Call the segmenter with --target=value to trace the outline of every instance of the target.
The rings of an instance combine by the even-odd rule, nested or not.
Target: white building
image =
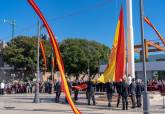
[[[164,71],[165,73],[165,54],[156,54],[158,55],[153,55],[149,56],[149,62],[146,62],[146,69],[147,75],[147,79],[152,79],[156,76],[158,71]],[[144,75],[143,77],[143,66],[142,62],[138,62],[140,63],[135,63],[135,77],[138,78],[143,79]],[[107,65],[100,65],[100,67],[99,72],[102,73],[103,73]]]

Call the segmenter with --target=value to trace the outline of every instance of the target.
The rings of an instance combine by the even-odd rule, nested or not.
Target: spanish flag
[[[111,81],[118,81],[116,82],[120,81],[121,78],[122,80],[125,73],[125,65],[126,59],[125,44],[124,27],[123,9],[124,8],[121,8],[120,13],[120,15],[118,21],[116,30],[114,39],[113,44],[110,55],[109,62],[104,72],[97,80],[97,82],[101,83],[105,83]]]
[[[53,33],[44,16],[37,5],[34,1],[35,0],[28,0],[28,2],[35,11],[38,16],[39,16],[47,30],[47,32],[48,32],[52,47],[53,47],[53,50],[56,57],[56,61],[58,65],[58,69],[59,69],[62,81],[63,86],[64,88],[64,92],[69,104],[70,104],[70,105],[72,109],[75,114],[81,114],[81,113],[78,109],[74,104],[71,98],[71,97],[67,83],[65,76],[64,64],[63,63],[59,49],[58,44],[56,40],[55,35]]]

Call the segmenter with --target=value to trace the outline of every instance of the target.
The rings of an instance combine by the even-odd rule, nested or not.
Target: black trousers
[[[141,107],[141,95],[136,95],[137,105],[137,107]]]
[[[56,98],[55,100],[58,104],[59,102],[61,92],[56,92]]]
[[[4,95],[4,89],[0,89],[0,94],[3,95]]]
[[[78,100],[78,91],[76,89],[74,92],[74,99],[75,101]]]
[[[133,94],[132,93],[130,97],[131,97],[132,104],[132,108],[134,108],[136,104],[135,101],[135,95]]]
[[[108,105],[108,107],[111,107],[112,97],[113,94],[111,93],[107,93]]]
[[[121,98],[121,94],[118,94],[117,105],[118,108],[120,101]]]
[[[127,111],[128,107],[128,97],[126,96],[122,96],[122,101],[123,105],[122,109],[125,110],[126,109]]]
[[[90,101],[92,97],[93,105],[95,105],[96,104],[95,99],[95,92],[87,92],[88,104],[89,105],[90,105]]]

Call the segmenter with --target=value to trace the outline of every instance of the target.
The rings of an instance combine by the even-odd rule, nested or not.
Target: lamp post
[[[51,76],[52,80],[51,95],[52,94],[54,93],[54,68],[55,64],[54,66],[54,60],[53,49],[52,47],[52,51],[51,58],[52,65],[51,68],[52,66],[51,73],[52,78]]]
[[[12,80],[13,84],[14,83],[14,79],[16,76],[16,74],[14,73],[11,74]]]
[[[34,101],[32,102],[36,103],[39,103],[40,102],[39,93],[39,77],[40,73],[39,62],[39,47],[40,33],[41,30],[40,23],[38,20],[38,31],[37,35],[38,39],[38,42],[37,51],[38,49],[37,54],[37,76],[35,90],[35,94]]]
[[[22,73],[21,81],[22,80],[23,82],[24,77],[24,73]]]
[[[4,19],[4,23],[7,23],[11,25],[12,31],[12,40],[14,38],[14,34],[16,22],[15,20],[8,20]]]
[[[147,83],[146,68],[146,62],[145,51],[144,36],[144,30],[143,21],[144,17],[143,6],[143,0],[140,0],[140,17],[141,31],[141,37],[142,49],[142,53],[143,67],[144,81],[144,87],[143,102],[143,110],[144,114],[150,114],[149,109],[149,99],[147,89]]]
[[[6,76],[6,72],[5,71],[3,72],[4,76],[3,74],[3,78],[4,80]]]
[[[88,64],[88,69],[87,70],[89,78],[90,78],[90,62],[89,58],[91,57],[88,57],[88,62],[87,60]],[[88,50],[90,54],[89,45],[89,41],[88,43]]]

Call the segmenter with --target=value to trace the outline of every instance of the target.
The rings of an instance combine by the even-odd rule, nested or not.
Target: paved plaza
[[[69,106],[69,105],[64,103],[64,97],[62,97],[60,103],[54,103],[54,95],[44,94],[42,94],[40,95],[41,101],[42,102],[37,104],[33,103],[32,104],[34,95],[32,94],[15,94],[11,95],[8,95],[0,96],[0,114],[71,114],[73,113]],[[119,113],[126,114],[142,114],[142,108],[133,109],[129,108],[129,110],[125,111],[121,110],[121,104],[119,108],[116,108],[116,103],[114,100],[112,104],[113,106],[110,108],[107,107],[107,102],[98,100],[96,106],[90,105],[89,107],[86,102],[87,102],[84,95],[81,95],[79,100],[76,104],[77,107],[81,110],[83,114],[121,114]],[[162,108],[162,97],[161,97],[158,95],[153,95],[153,97],[151,101],[151,110],[152,114],[163,114],[165,113],[165,109]],[[97,96],[96,96],[97,98],[99,97]]]

